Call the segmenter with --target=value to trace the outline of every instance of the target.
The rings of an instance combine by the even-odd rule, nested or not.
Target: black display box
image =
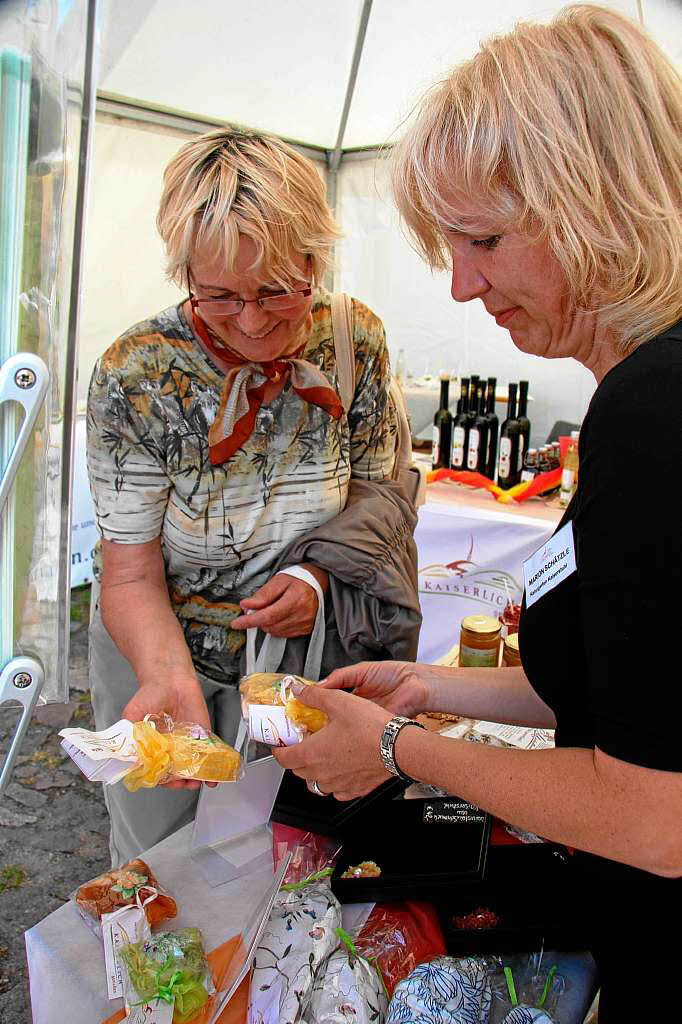
[[[309,792],[304,781],[286,772],[273,810],[272,820],[339,839],[343,845],[331,880],[332,891],[341,902],[381,902],[405,899],[427,899],[439,901],[458,884],[481,879],[484,871],[491,824],[490,815],[456,797],[408,800],[401,799],[405,784],[399,778],[388,782],[363,798],[342,804],[330,796],[321,798]],[[348,868],[366,860],[374,860],[383,871],[380,877],[343,879],[339,876]]]

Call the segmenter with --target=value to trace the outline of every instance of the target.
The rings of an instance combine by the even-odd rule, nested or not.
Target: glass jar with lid
[[[480,614],[475,614],[463,618],[461,624],[459,659],[459,667],[494,667],[498,666],[501,625],[497,618]]]
[[[502,665],[509,667],[519,666],[522,665],[520,655],[518,633],[516,632],[508,635],[504,638],[502,657]]]

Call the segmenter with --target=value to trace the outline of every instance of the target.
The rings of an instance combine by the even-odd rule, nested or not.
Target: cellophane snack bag
[[[300,742],[306,735],[316,732],[327,724],[327,715],[318,709],[308,707],[296,698],[292,688],[294,684],[315,685],[315,683],[294,675],[283,673],[253,673],[242,678],[240,685],[243,718],[247,724],[250,737],[259,742],[275,746],[292,745]]]
[[[274,825],[273,830],[273,851],[276,864],[289,851],[293,855],[283,884],[275,900],[269,920],[258,945],[251,978],[248,1018],[249,1024],[292,1024],[299,1022],[312,997],[314,979],[318,970],[340,943],[336,930],[341,927],[341,907],[331,890],[329,880],[339,849],[338,844],[325,838],[284,826]]]
[[[195,723],[175,723],[169,715],[147,716],[141,721],[133,722],[123,719],[107,729],[97,732],[78,728],[61,730],[62,746],[90,780],[113,784],[123,779],[124,784],[132,793],[142,787],[150,788],[175,779],[190,779],[206,782],[230,782],[243,777],[242,761],[238,753],[219,737]]]
[[[186,928],[175,932],[163,932],[141,941],[124,946],[120,954],[124,970],[124,996],[128,1012],[137,1007],[143,1007],[147,1004],[165,1003],[167,1007],[172,1005],[172,1024],[188,1024],[199,1017],[215,990],[202,942],[201,931],[197,928]]]

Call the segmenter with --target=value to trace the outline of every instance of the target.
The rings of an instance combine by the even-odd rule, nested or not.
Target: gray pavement
[[[72,591],[72,627],[70,661],[70,700],[68,705],[47,705],[36,711],[24,742],[10,786],[0,801],[0,1021],[4,1024],[29,1024],[32,1020],[23,932],[69,899],[75,888],[109,867],[108,840],[108,820],[102,797],[102,786],[89,783],[60,748],[58,730],[68,725],[94,728],[87,681],[87,632],[89,587]],[[0,707],[0,753],[7,749],[7,738],[16,721],[16,712],[6,704]]]

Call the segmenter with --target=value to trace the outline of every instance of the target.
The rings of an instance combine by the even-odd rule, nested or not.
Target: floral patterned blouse
[[[280,553],[295,539],[338,514],[346,504],[350,476],[377,481],[391,475],[396,435],[395,415],[388,400],[390,369],[382,322],[361,302],[353,299],[352,310],[356,389],[349,413],[336,422],[319,407],[306,403],[286,384],[278,396],[260,408],[252,436],[223,466],[210,465],[207,434],[217,410],[224,376],[203,349],[178,304],[131,328],[104,353],[93,370],[88,402],[88,471],[100,536],[117,543],[139,544],[160,536],[171,603],[183,629],[197,671],[219,683],[234,684],[238,677],[239,648],[244,644],[243,632],[230,630],[227,623],[239,613],[238,602],[266,582]],[[301,357],[320,367],[338,392],[329,293],[319,288],[314,293],[311,334]]]

